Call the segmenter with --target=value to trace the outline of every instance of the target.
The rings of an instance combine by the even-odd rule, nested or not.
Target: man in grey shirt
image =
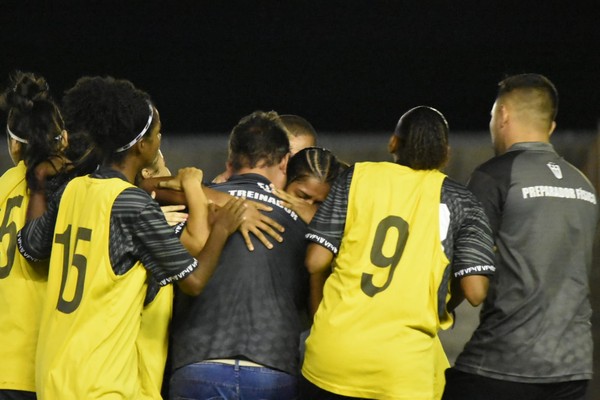
[[[523,74],[509,77],[500,82],[498,94],[491,113],[490,132],[497,156],[475,169],[468,186],[482,203],[492,226],[496,248],[496,276],[491,280],[487,298],[483,305],[480,324],[456,361],[455,367],[448,370],[444,399],[520,399],[583,399],[592,373],[592,337],[590,319],[592,311],[589,301],[589,277],[592,261],[592,249],[598,214],[595,190],[582,173],[558,155],[548,141],[555,127],[558,97],[555,87],[547,78],[536,74]]]

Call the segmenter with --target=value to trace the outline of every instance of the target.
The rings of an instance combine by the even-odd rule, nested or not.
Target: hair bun
[[[22,111],[28,111],[32,109],[36,101],[45,100],[50,100],[49,85],[43,77],[31,73],[19,71],[15,71],[11,76],[9,86],[4,94],[5,100],[5,106],[9,108],[16,108]]]

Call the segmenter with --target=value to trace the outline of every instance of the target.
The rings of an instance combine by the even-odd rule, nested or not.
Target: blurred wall
[[[163,135],[162,151],[173,174],[180,168],[186,166],[194,166],[203,169],[206,178],[210,180],[224,169],[227,156],[227,146],[228,134],[207,134]],[[319,133],[318,145],[330,149],[341,159],[349,163],[360,161],[391,161],[391,156],[387,153],[388,133],[374,132],[325,133]],[[485,132],[452,132],[450,139],[450,161],[445,171],[450,176],[459,182],[466,183],[470,173],[475,167],[493,156],[489,133]],[[594,132],[574,131],[556,132],[552,137],[552,142],[559,153],[576,166],[582,168],[587,159],[589,150],[592,146],[595,138]]]
[[[162,150],[167,163],[174,175],[180,167],[193,166],[203,169],[206,179],[210,179],[223,171],[226,162],[228,133],[174,134],[165,132],[162,137]],[[388,133],[374,132],[354,132],[334,133],[324,132],[319,134],[318,145],[330,149],[341,159],[349,163],[360,161],[391,161],[391,156],[387,153]],[[450,161],[445,171],[449,176],[464,184],[472,170],[478,165],[493,155],[488,132],[452,132],[450,139]],[[596,157],[596,153],[591,153],[590,149],[595,149],[595,133],[583,131],[565,131],[555,133],[552,137],[552,142],[559,153],[576,166],[583,169],[585,165],[595,165],[589,170],[595,170],[597,163],[588,162],[588,155]],[[6,146],[0,146],[0,173],[13,166]]]

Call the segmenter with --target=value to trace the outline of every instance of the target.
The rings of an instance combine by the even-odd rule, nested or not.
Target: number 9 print
[[[408,223],[398,216],[388,216],[378,224],[372,246],[370,256],[371,263],[375,266],[381,268],[389,268],[389,270],[386,282],[381,286],[375,286],[373,283],[373,274],[363,273],[361,280],[361,288],[364,293],[371,297],[378,293],[387,289],[392,281],[394,273],[403,253],[408,237]],[[398,232],[397,240],[395,246],[394,254],[390,257],[383,254],[383,247],[390,228],[395,228]]]

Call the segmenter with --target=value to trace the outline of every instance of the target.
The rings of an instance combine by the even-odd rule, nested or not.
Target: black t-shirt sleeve
[[[25,259],[36,262],[41,260],[45,260],[50,257],[54,235],[54,230],[58,213],[59,204],[66,187],[66,183],[55,193],[50,198],[47,204],[47,209],[43,215],[26,223],[24,227],[18,232],[17,239],[17,244],[19,251]]]
[[[345,226],[350,186],[353,174],[354,167],[352,166],[342,173],[333,184],[326,199],[320,207],[309,225],[309,231],[306,235],[307,240],[318,244],[326,248],[336,255],[338,253]]]
[[[157,282],[162,286],[185,277],[191,273],[198,265],[197,260],[192,257],[183,246],[172,227],[168,225],[158,204],[154,201],[144,192],[137,188],[131,188],[123,191],[116,199],[113,211],[116,217],[125,225],[131,227],[130,231],[132,236],[133,250],[134,254],[143,264]]]

